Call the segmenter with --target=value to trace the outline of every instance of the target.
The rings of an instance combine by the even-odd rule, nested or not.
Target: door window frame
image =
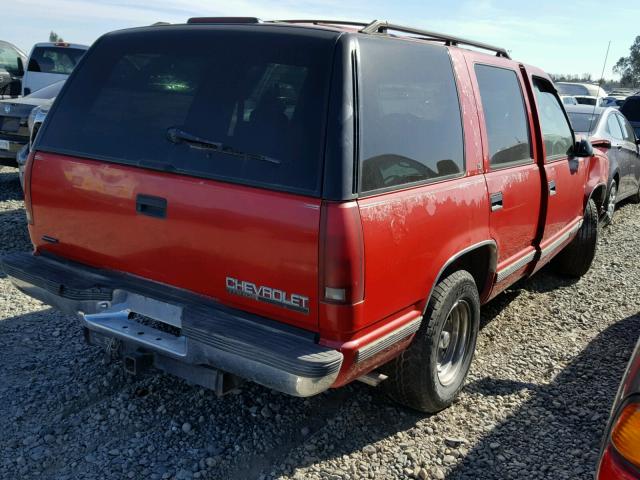
[[[480,97],[477,101],[478,105],[482,110],[483,123],[483,127],[487,141],[486,149],[487,153],[486,172],[498,171],[525,165],[535,164],[536,162],[534,157],[532,132],[530,120],[530,112],[527,106],[523,89],[523,79],[520,71],[510,67],[478,61],[473,63],[473,74],[478,89],[478,93]],[[476,69],[478,65],[509,71],[515,74],[520,94],[527,129],[529,149],[529,158],[507,162],[496,165],[491,163],[489,144],[490,140],[487,126],[486,117],[481,95],[482,95],[481,88],[478,79]]]

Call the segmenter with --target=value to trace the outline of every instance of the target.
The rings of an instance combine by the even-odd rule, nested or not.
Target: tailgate
[[[318,248],[320,200],[314,198],[121,165],[40,152],[36,154],[31,175],[31,201],[34,223],[30,228],[32,240],[37,248],[92,266],[127,272],[212,297],[221,303],[309,329],[317,330]],[[150,202],[149,197],[166,200],[166,216],[157,215],[156,207],[145,208]]]

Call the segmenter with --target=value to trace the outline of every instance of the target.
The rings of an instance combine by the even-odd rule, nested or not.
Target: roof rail
[[[490,51],[495,52],[497,56],[509,59],[510,57],[506,50],[502,48],[479,42],[439,33],[390,23],[383,21],[374,20],[361,29],[359,33],[372,34],[385,34],[389,31],[395,31],[417,35],[426,40],[435,40],[445,42],[445,45],[451,46],[466,45]]]
[[[273,20],[265,22],[267,23],[290,23],[295,24],[300,23],[304,24],[327,25],[338,25],[353,26],[366,27],[370,23],[352,21],[332,20],[308,19],[293,19],[289,20]]]
[[[187,24],[222,24],[226,23],[231,24],[260,23],[260,20],[256,17],[192,17],[188,19]]]

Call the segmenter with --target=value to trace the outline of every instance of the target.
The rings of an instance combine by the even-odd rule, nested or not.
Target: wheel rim
[[[467,301],[463,299],[456,302],[451,308],[445,321],[439,337],[437,360],[437,372],[439,381],[442,385],[446,386],[454,382],[463,366],[468,348],[468,344],[470,337],[471,309]]]
[[[613,217],[614,212],[615,208],[617,192],[617,185],[615,181],[614,181],[611,186],[608,200],[607,209],[607,213],[606,213],[609,220]]]

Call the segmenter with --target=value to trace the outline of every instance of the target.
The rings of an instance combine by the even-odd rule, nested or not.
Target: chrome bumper
[[[225,307],[198,295],[136,277],[97,269],[55,258],[22,253],[2,257],[1,264],[6,274],[21,291],[65,312],[78,314],[87,330],[99,336],[120,340],[129,351],[136,350],[154,356],[154,365],[163,370],[165,365],[181,363],[180,369],[172,368],[170,372],[189,379],[187,366],[196,369],[205,366],[235,375],[290,395],[304,397],[314,395],[328,389],[337,378],[343,359],[341,352],[315,344],[315,334],[261,317]],[[130,317],[135,313],[174,327],[180,332],[175,335],[138,322]]]

